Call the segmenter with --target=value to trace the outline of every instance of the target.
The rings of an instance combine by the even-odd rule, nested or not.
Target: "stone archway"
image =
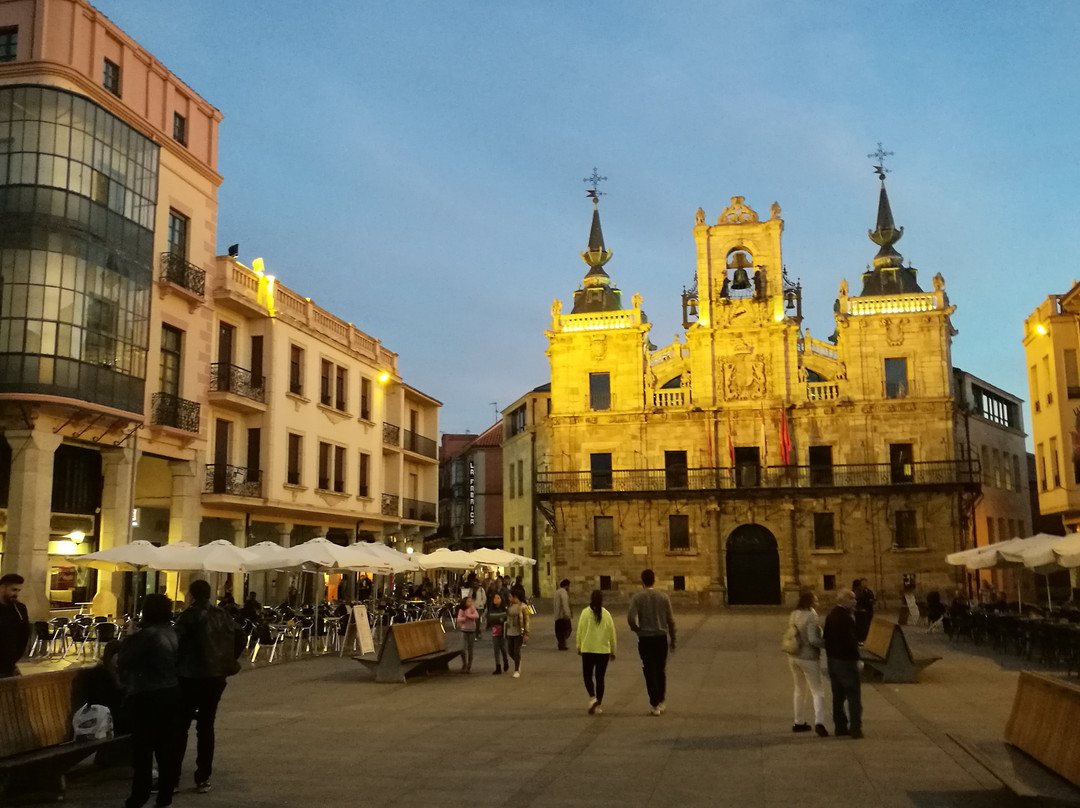
[[[726,547],[727,600],[729,605],[781,604],[781,592],[779,556],[776,539],[768,529],[758,524],[746,524],[738,527],[729,536]]]

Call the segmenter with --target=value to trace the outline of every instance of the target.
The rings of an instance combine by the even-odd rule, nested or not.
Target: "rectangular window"
[[[834,521],[834,514],[831,512],[814,513],[814,535],[813,537],[815,549],[835,549],[836,545]]]
[[[338,410],[342,411],[346,411],[347,407],[347,369],[341,366],[337,366],[336,371],[336,386],[335,405]]]
[[[334,457],[333,490],[338,493],[345,493],[345,477],[346,451],[345,447],[338,446],[334,448]]]
[[[186,260],[188,252],[187,248],[188,242],[189,218],[170,208],[168,223],[168,253],[181,259]]]
[[[735,447],[735,487],[756,487],[760,485],[760,452],[759,447]]]
[[[90,294],[86,299],[84,361],[110,368],[115,366],[117,359],[116,353],[118,314],[118,303]]]
[[[303,395],[303,375],[304,351],[300,346],[292,345],[290,348],[290,369],[289,388],[290,392],[296,395]]]
[[[173,121],[173,139],[182,145],[187,145],[187,124],[186,117],[177,112],[174,112]]]
[[[329,361],[325,360],[321,360],[320,389],[320,403],[326,406],[332,406],[333,402],[332,391],[333,369],[333,364]]]
[[[317,487],[321,490],[330,490],[332,469],[333,456],[332,451],[334,447],[327,443],[319,442],[318,469],[318,482]]]
[[[907,364],[906,358],[886,358],[884,362],[885,384],[885,398],[904,398],[908,392]]]
[[[1059,463],[1058,444],[1056,436],[1049,439],[1049,449],[1052,477],[1052,487],[1056,488],[1061,486]]]
[[[681,575],[674,575],[673,578],[673,591],[685,591],[686,587],[685,582],[685,576]]]
[[[1067,392],[1067,397],[1070,399],[1080,398],[1080,372],[1078,372],[1077,357],[1077,351],[1073,349],[1065,349],[1063,356],[1063,361],[1065,368],[1065,372]]]
[[[608,373],[594,373],[589,375],[590,409],[596,411],[608,410],[611,406],[610,385],[610,377]]]
[[[986,516],[987,539],[987,543],[990,544],[994,543],[999,540],[996,536],[994,516]]]
[[[103,64],[103,85],[106,90],[119,97],[121,93],[120,68],[118,65],[108,59],[104,59]]]
[[[613,489],[612,457],[610,453],[595,453],[590,455],[591,486],[593,490],[609,490]]]
[[[1029,383],[1031,399],[1036,413],[1040,411],[1039,404],[1039,387],[1037,369],[1036,364],[1029,367]]]
[[[814,486],[829,486],[833,484],[833,462],[831,446],[811,446],[808,453],[810,484]]]
[[[260,482],[261,478],[261,428],[249,428],[247,431],[247,482]]]
[[[1046,403],[1050,405],[1053,401],[1052,389],[1053,385],[1053,378],[1050,373],[1049,357],[1048,355],[1041,358],[1041,371],[1042,386],[1046,393]]]
[[[509,498],[512,499],[515,497],[515,492],[516,488],[515,483],[515,475],[512,460],[508,468],[508,476]]]
[[[998,534],[1001,540],[1005,540],[1016,537],[1008,532],[1007,520],[1003,517],[999,517],[998,522]]]
[[[1047,483],[1045,459],[1044,451],[1044,447],[1041,443],[1036,446],[1037,473],[1040,490],[1047,491]]]
[[[899,510],[894,513],[895,529],[894,546],[898,548],[914,548],[918,546],[916,527],[916,512],[912,510]]]
[[[990,457],[990,446],[982,445],[981,450],[982,480],[984,485],[990,486],[992,481],[992,469]]]
[[[896,483],[909,483],[914,481],[913,458],[913,445],[909,443],[890,444],[891,482]]]
[[[680,450],[676,451],[665,451],[665,481],[667,489],[686,489],[688,485],[688,468],[686,451]]]
[[[600,575],[599,578],[599,587],[602,591],[606,591],[611,590],[611,576],[607,575]]]
[[[360,406],[360,419],[371,421],[371,400],[372,384],[370,379],[361,377],[360,392],[361,397]]]
[[[993,481],[994,487],[1001,488],[1005,488],[1002,476],[1001,456],[999,450],[995,448],[992,451],[993,475]]]
[[[614,542],[614,530],[613,517],[609,516],[596,516],[594,519],[594,542],[593,546],[594,552],[614,552],[615,547]]]
[[[516,540],[516,529],[513,525],[510,528],[510,544],[513,545]]]
[[[14,61],[16,59],[17,45],[17,27],[7,27],[5,28],[0,28],[0,62]]]
[[[161,335],[161,345],[159,387],[160,391],[166,394],[179,397],[181,388],[180,384],[181,362],[182,331],[171,326],[163,325]]]
[[[834,591],[836,588],[836,574],[825,574],[823,577],[823,591]]]
[[[359,496],[364,497],[369,497],[370,455],[362,452],[359,455],[359,469],[358,476],[359,480],[358,491]]]
[[[294,433],[289,433],[287,447],[287,483],[291,485],[300,485],[302,479],[301,475],[302,459],[302,436]]]
[[[517,482],[518,496],[523,497],[523,460],[517,460]]]
[[[1021,491],[1021,486],[1020,463],[1018,455],[1012,455],[1012,470],[1013,490],[1018,492]]]
[[[669,550],[686,550],[690,549],[690,541],[689,516],[684,514],[669,514]]]

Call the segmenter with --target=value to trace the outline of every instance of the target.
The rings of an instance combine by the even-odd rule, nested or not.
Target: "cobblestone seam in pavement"
[[[565,770],[570,762],[582,755],[589,746],[597,740],[607,727],[604,721],[589,721],[573,742],[567,745],[557,756],[531,776],[524,780],[516,793],[506,799],[505,804],[517,806],[532,806],[547,799],[545,795],[546,790]],[[678,650],[684,648],[708,618],[709,614],[699,614],[690,628],[678,631]],[[638,685],[616,702],[617,706],[629,710],[632,703],[641,700],[645,688],[643,678]],[[636,659],[636,645],[633,652]],[[674,746],[668,752],[669,757]],[[653,796],[650,792],[650,804]],[[677,629],[681,623],[676,623]]]

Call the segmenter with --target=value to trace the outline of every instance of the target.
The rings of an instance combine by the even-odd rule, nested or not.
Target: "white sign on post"
[[[375,654],[375,646],[369,623],[367,609],[365,605],[357,605],[353,607],[353,624],[357,633],[356,634],[359,643],[361,654]]]

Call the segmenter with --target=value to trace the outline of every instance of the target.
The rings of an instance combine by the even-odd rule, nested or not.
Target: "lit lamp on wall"
[[[82,553],[80,546],[86,538],[86,534],[83,531],[75,530],[63,536],[62,540],[50,542],[49,554],[62,555],[73,555]]]
[[[414,548],[410,546],[406,549],[407,554],[412,555],[414,552]]]
[[[391,378],[391,374],[387,371],[382,371],[377,377],[379,384],[387,384]]]
[[[1045,325],[1040,323],[1035,326],[1035,330],[1038,335],[1043,336],[1047,335],[1047,329]]]

